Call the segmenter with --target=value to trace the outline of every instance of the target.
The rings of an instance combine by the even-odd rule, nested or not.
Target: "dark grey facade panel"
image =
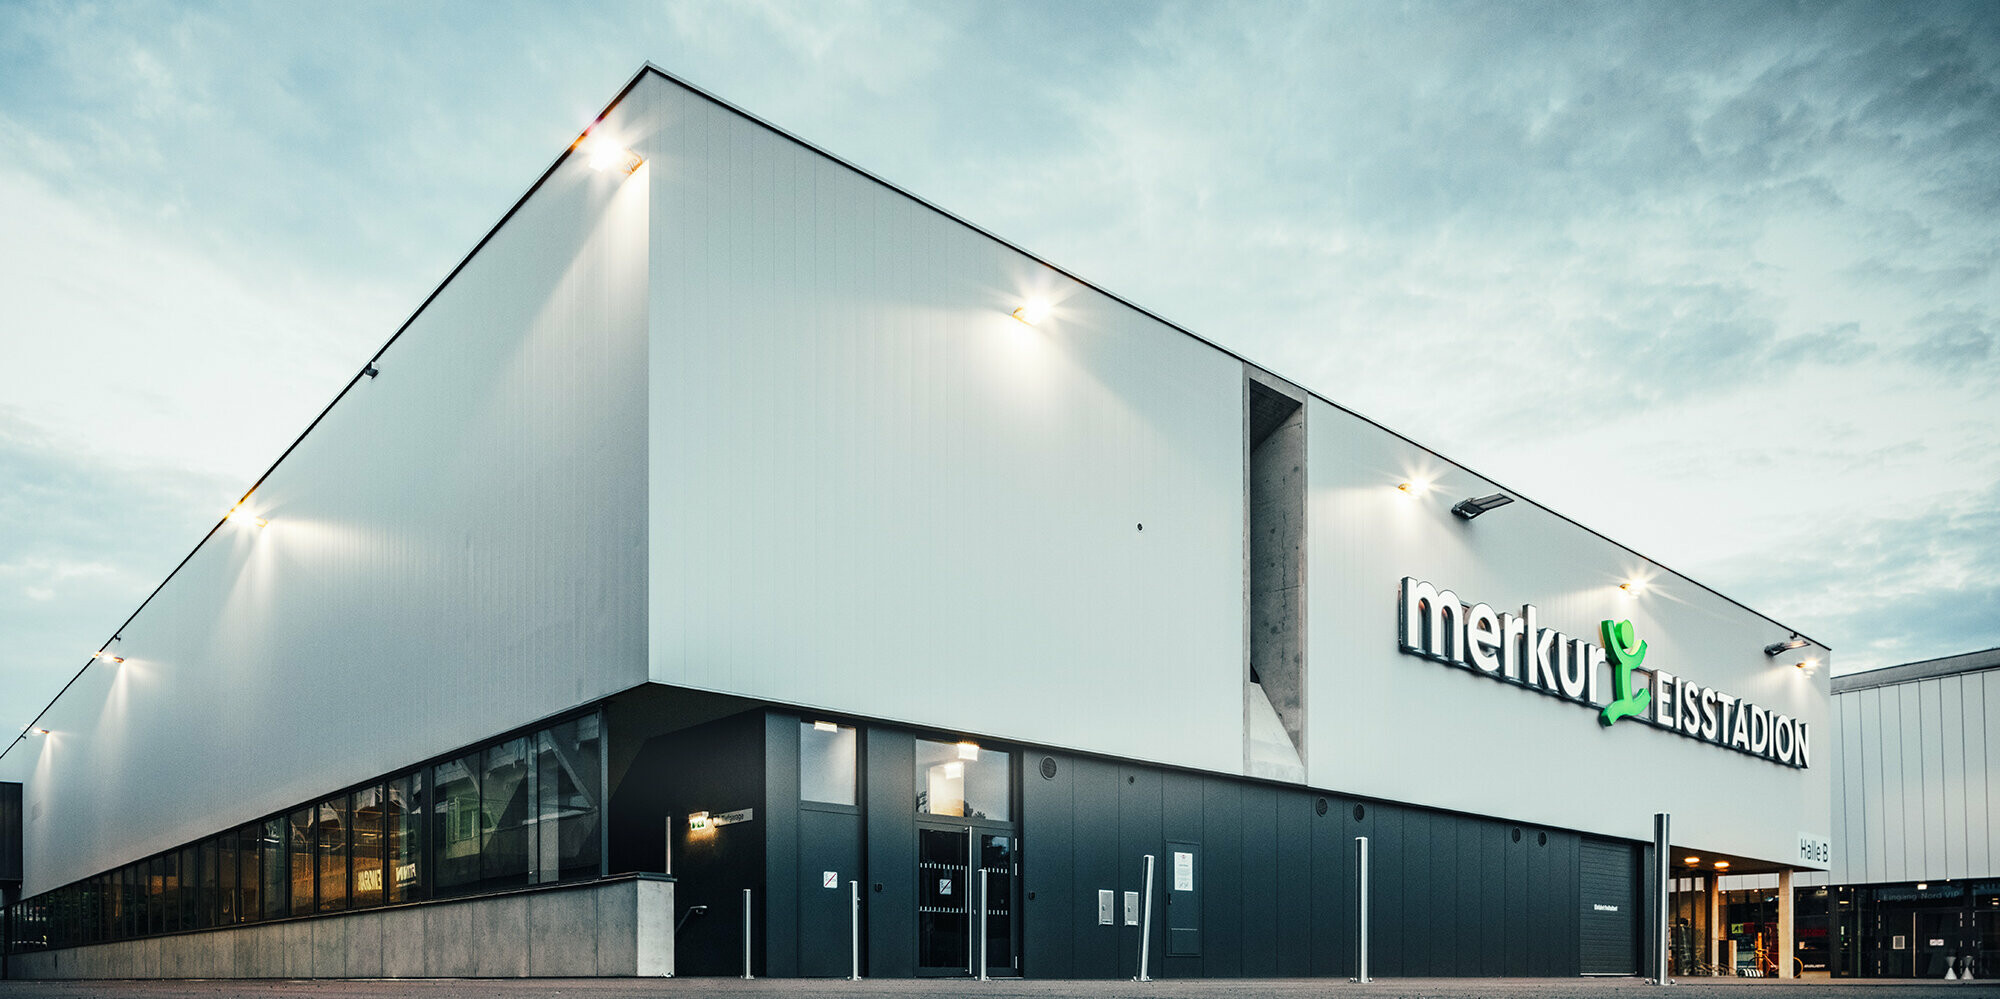
[[[1580,844],[1578,867],[1580,887],[1577,911],[1581,926],[1579,951],[1582,974],[1638,975],[1638,932],[1641,923],[1638,852],[1633,844],[1588,840]]]
[[[913,814],[915,798],[915,738],[909,732],[864,725],[861,732],[867,887],[864,897],[866,973],[874,977],[910,977],[916,973],[916,944],[912,916],[916,908],[916,838]]]
[[[1355,836],[1372,841],[1372,973],[1378,976],[1567,976],[1589,971],[1638,972],[1639,846],[1484,818],[1303,791],[1250,780],[1028,749],[1015,753],[1020,854],[1020,972],[1032,978],[1129,978],[1136,973],[1139,928],[1124,925],[1124,893],[1145,891],[1142,857],[1155,856],[1151,974],[1157,977],[1349,976],[1354,972]],[[672,828],[681,907],[708,905],[708,916],[690,918],[678,938],[682,974],[739,974],[741,888],[757,891],[755,966],[759,975],[839,977],[849,968],[848,881],[861,881],[864,975],[902,978],[918,974],[915,734],[895,727],[861,724],[859,807],[799,802],[798,715],[764,710],[646,740],[611,796],[613,869],[659,869],[661,829]],[[690,837],[686,813],[754,803],[756,819]],[[1191,886],[1176,890],[1175,852],[1191,854]],[[1616,919],[1592,918],[1594,897],[1619,897]],[[1112,924],[1098,922],[1098,892],[1113,892]]]

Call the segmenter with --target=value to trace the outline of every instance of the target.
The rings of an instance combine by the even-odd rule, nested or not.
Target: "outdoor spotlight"
[[[1928,884],[1923,882],[1919,882],[1916,886],[1917,890],[1922,891],[1928,889]]]
[[[45,728],[39,728],[35,730],[37,735],[46,736],[50,734],[50,730]]]
[[[1684,858],[1684,862],[1689,865],[1695,865],[1699,863],[1701,859],[1699,856],[1689,856]]]
[[[1411,496],[1423,495],[1431,489],[1431,482],[1426,479],[1414,479],[1398,484],[1397,489]]]
[[[1036,325],[1050,314],[1051,308],[1047,301],[1033,300],[1015,309],[1012,314],[1014,318],[1030,326]]]
[[[1819,661],[1815,658],[1807,658],[1795,664],[1797,668],[1803,671],[1810,672],[1818,667]]]
[[[1713,863],[1714,868],[1718,870],[1727,870],[1730,866],[1730,862],[1725,860],[1718,860]]]
[[[1799,638],[1794,632],[1789,640],[1773,643],[1764,647],[1764,655],[1774,657],[1784,652],[1806,647],[1811,643],[1807,640]]]
[[[587,163],[594,170],[601,172],[613,169],[628,175],[636,171],[643,162],[643,158],[633,151],[603,136],[591,132],[585,134],[578,147],[587,157]]]
[[[1636,596],[1645,591],[1647,587],[1646,581],[1639,579],[1633,579],[1620,584],[1620,589],[1625,591],[1632,596]]]
[[[1465,520],[1470,520],[1484,513],[1513,502],[1514,498],[1501,492],[1487,496],[1462,500],[1452,508],[1452,513]]]
[[[92,655],[92,659],[103,659],[115,664],[121,664],[125,661],[124,658],[113,655],[107,649],[95,651]]]
[[[826,732],[837,732],[839,727],[836,723],[828,721],[816,721],[813,723],[815,731]]]

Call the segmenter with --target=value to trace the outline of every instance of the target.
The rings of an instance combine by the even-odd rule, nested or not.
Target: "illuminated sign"
[[[1402,652],[1462,669],[1596,709],[1600,724],[1607,727],[1626,717],[1687,737],[1798,769],[1810,766],[1809,724],[1660,669],[1640,669],[1648,653],[1629,621],[1603,621],[1600,627],[1602,646],[1540,626],[1538,608],[1524,604],[1520,615],[1498,612],[1485,603],[1464,604],[1452,590],[1438,590],[1433,584],[1405,576],[1401,585],[1399,643]],[[1635,678],[1643,673],[1650,681],[1640,687]]]

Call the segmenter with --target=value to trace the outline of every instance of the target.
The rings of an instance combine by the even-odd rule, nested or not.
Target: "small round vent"
[[[1050,756],[1046,756],[1041,760],[1040,767],[1040,773],[1043,778],[1047,780],[1053,780],[1056,776],[1058,772],[1058,765],[1054,758]]]
[[[1521,839],[1521,831],[1518,827],[1513,829],[1511,835],[1512,841],[1518,843]]]
[[[1354,806],[1353,813],[1354,819],[1358,821],[1363,819],[1367,813],[1364,805],[1358,803]]]
[[[1538,846],[1547,846],[1548,838],[1546,832],[1538,833]]]
[[[1315,810],[1317,815],[1323,816],[1327,814],[1329,806],[1327,799],[1322,796],[1316,799]]]

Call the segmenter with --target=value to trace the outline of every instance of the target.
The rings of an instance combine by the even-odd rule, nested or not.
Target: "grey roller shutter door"
[[[1637,971],[1637,922],[1639,909],[1636,850],[1631,844],[1585,841],[1580,846],[1580,940],[1582,973],[1588,975],[1635,975]]]

